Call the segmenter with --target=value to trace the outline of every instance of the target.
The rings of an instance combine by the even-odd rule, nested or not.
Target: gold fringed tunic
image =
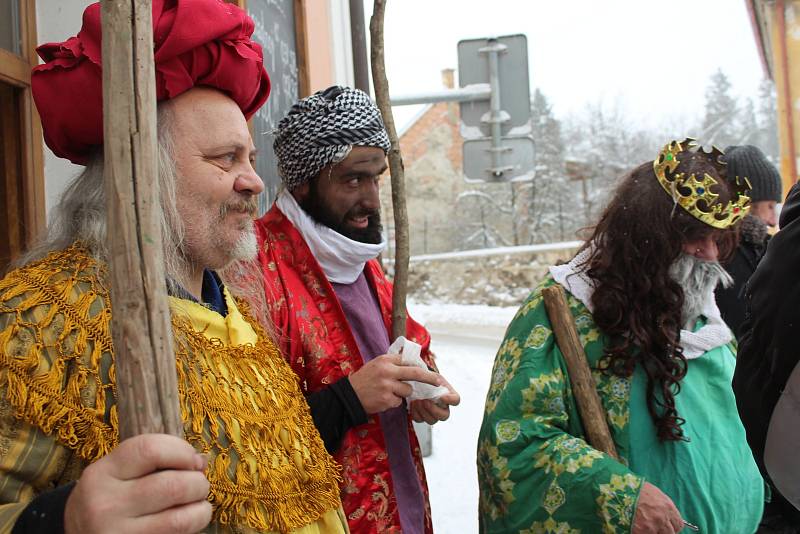
[[[170,296],[181,409],[186,440],[209,457],[210,502],[214,509],[212,522],[205,532],[220,533],[290,532],[296,534],[347,533],[338,493],[338,466],[326,452],[298,386],[298,379],[244,305],[224,290],[228,313],[225,317],[194,302]],[[105,269],[78,244],[9,273],[0,283],[0,533],[9,531],[27,504],[38,494],[78,479],[83,469],[112,450],[118,442],[114,359],[110,326],[112,317],[108,291],[104,285]]]

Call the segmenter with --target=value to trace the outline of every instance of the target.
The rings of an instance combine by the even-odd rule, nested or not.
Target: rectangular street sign
[[[497,73],[499,88],[499,106],[508,116],[501,126],[501,135],[522,135],[530,132],[530,87],[529,80],[527,39],[525,35],[519,34],[492,38],[486,38],[463,40],[458,43],[458,60],[459,86],[463,87],[474,84],[491,84],[491,71],[488,50],[492,46],[498,46],[502,50],[497,56]],[[491,136],[491,124],[486,120],[490,113],[490,99],[481,101],[460,103],[460,110],[463,135],[468,138],[478,136],[475,128],[480,129],[480,136]]]
[[[492,153],[493,149],[491,138],[470,139],[464,140],[463,151],[463,170],[466,182],[492,182],[516,180],[532,177],[534,167],[535,151],[534,140],[529,136],[519,136],[515,137],[502,137],[501,141],[497,168],[493,166]]]

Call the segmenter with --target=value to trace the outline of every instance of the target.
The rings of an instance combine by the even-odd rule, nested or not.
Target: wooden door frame
[[[300,99],[311,95],[310,85],[309,60],[310,55],[307,31],[307,0],[294,0],[296,52],[298,75],[299,93]]]
[[[38,57],[35,50],[37,45],[35,0],[18,0],[20,9],[21,33],[21,54],[17,55],[5,50],[0,50],[0,81],[16,88],[19,93],[20,124],[22,135],[20,142],[20,149],[22,180],[22,190],[25,238],[26,245],[31,244],[46,228],[46,212],[42,126],[34,104],[31,89],[31,69],[38,64]]]

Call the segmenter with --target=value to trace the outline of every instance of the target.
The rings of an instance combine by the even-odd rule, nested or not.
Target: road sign
[[[527,44],[526,35],[519,34],[494,38],[486,38],[463,40],[458,43],[458,60],[459,86],[463,87],[475,84],[491,84],[490,48],[497,47],[497,82],[499,86],[499,108],[507,114],[507,120],[501,123],[501,135],[517,135],[526,134],[531,131],[530,95]],[[492,135],[490,122],[491,99],[473,102],[461,102],[460,109],[462,128],[462,135],[467,139]]]
[[[520,136],[512,137],[501,137],[499,157],[493,162],[492,155],[493,147],[491,138],[468,139],[463,142],[463,171],[466,182],[493,182],[526,179],[532,179],[535,159],[534,140],[529,136]]]
[[[459,83],[461,87],[489,84],[490,90],[490,99],[460,103],[461,133],[465,140],[463,148],[463,167],[466,181],[506,181],[532,175],[534,167],[534,145],[531,136],[531,118],[526,35],[511,35],[494,38],[463,40],[458,43]]]

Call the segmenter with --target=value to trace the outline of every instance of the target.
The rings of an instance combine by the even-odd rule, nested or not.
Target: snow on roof
[[[427,104],[403,126],[398,133],[398,138],[402,138],[405,134],[409,130],[435,105],[433,104]]]

